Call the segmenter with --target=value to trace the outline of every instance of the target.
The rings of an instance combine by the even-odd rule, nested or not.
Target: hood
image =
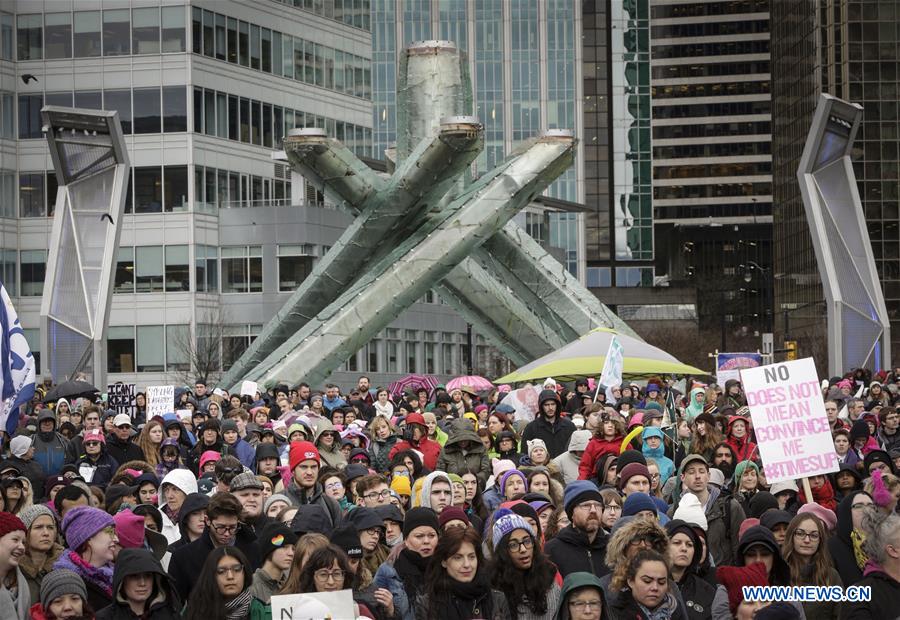
[[[197,481],[192,472],[186,469],[175,469],[166,474],[160,483],[160,498],[162,501],[159,506],[161,509],[165,504],[163,489],[164,485],[171,484],[181,490],[187,495],[198,492]]]
[[[70,412],[72,411],[72,407],[69,401],[65,398],[61,398],[57,400],[55,409],[58,411],[61,404],[66,404]]]
[[[468,453],[484,453],[484,447],[479,436],[473,428],[471,423],[468,420],[460,419],[454,421],[450,426],[448,438],[444,445],[445,451],[450,452],[462,451],[458,444],[463,441],[469,441],[471,445],[468,449]]]
[[[788,585],[790,577],[790,569],[781,555],[780,549],[771,531],[765,527],[758,524],[747,529],[740,539],[735,559],[737,566],[745,566],[743,556],[746,550],[755,545],[762,545],[769,549],[773,556],[773,564],[769,575],[771,585]]]
[[[255,459],[257,463],[264,458],[273,458],[280,459],[280,454],[278,448],[275,444],[269,443],[261,443],[256,446],[256,452]]]
[[[321,418],[316,421],[316,430],[314,439],[314,443],[317,443],[320,437],[324,432],[329,431],[336,431],[331,421],[324,417]],[[337,444],[340,442],[334,442]]]
[[[552,400],[557,401],[557,417],[562,411],[562,404],[558,395],[555,390],[546,389],[546,390],[541,391],[538,401],[538,408],[536,413],[536,417],[538,416],[543,417],[542,404],[547,401]]]
[[[727,396],[731,387],[737,386],[740,387],[740,381],[734,379],[730,379],[725,382],[724,389],[726,397]]]
[[[623,558],[627,557],[627,551],[631,541],[642,537],[654,541],[653,548],[663,554],[667,553],[668,545],[668,540],[666,532],[658,522],[642,519],[634,518],[623,525],[618,524],[623,520],[620,518],[613,530],[606,551],[606,564],[613,567]]]
[[[353,437],[357,437],[361,439],[362,447],[367,450],[370,443],[369,437],[357,426],[353,423],[346,429],[340,432],[341,440]]]
[[[588,444],[592,436],[592,432],[588,430],[576,430],[571,434],[567,450],[570,452],[581,451],[585,451]]]
[[[685,521],[680,519],[674,519],[666,524],[665,528],[667,535],[671,538],[677,533],[682,533],[688,536],[692,541],[694,548],[694,553],[689,566],[685,573],[691,572],[702,563],[702,543],[693,526]]]
[[[569,595],[578,590],[585,587],[594,587],[598,592],[602,601],[603,609],[602,617],[606,617],[606,609],[607,605],[605,593],[600,580],[593,573],[585,572],[575,572],[567,575],[563,582],[556,617],[562,620],[569,620],[568,601]]]
[[[174,438],[168,437],[162,441],[158,450],[160,454],[161,454],[164,447],[168,446],[172,446],[180,450],[180,444],[178,440]]]
[[[120,594],[120,589],[127,576],[144,573],[150,573],[154,575],[157,590],[154,600],[160,600],[160,593],[164,594],[165,598],[170,598],[174,590],[169,576],[163,569],[159,561],[155,558],[150,550],[141,548],[134,548],[130,549],[123,549],[119,554],[115,563],[112,588],[114,599],[121,601],[125,596]]]
[[[664,457],[665,446],[663,433],[661,429],[657,427],[645,427],[642,433],[642,438],[644,442],[642,445],[642,453],[647,457],[658,459]],[[660,446],[654,449],[649,447],[646,442],[647,437],[658,437],[660,440]]]
[[[593,475],[596,475],[599,486],[605,484],[608,472],[613,466],[617,464],[618,455],[607,452],[600,457],[595,465]]]
[[[430,497],[431,488],[435,480],[445,480],[452,490],[452,482],[447,474],[441,471],[437,471],[430,474],[424,478],[421,488],[419,505],[422,507],[431,508]]]
[[[850,535],[852,530],[852,511],[851,507],[854,502],[854,498],[860,494],[868,494],[861,490],[853,490],[844,497],[839,504],[836,512],[837,516],[837,536],[846,544],[852,546]]]
[[[204,509],[208,506],[210,498],[209,496],[199,492],[198,492],[187,495],[178,514],[178,522],[180,526],[190,514]]]

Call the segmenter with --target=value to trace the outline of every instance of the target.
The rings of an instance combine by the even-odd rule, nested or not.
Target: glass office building
[[[772,8],[773,115],[773,180],[776,205],[774,230],[776,275],[775,298],[778,333],[798,340],[801,354],[823,354],[822,322],[824,318],[823,294],[796,173],[820,92],[863,105],[864,113],[853,155],[855,173],[876,265],[892,325],[892,347],[900,342],[900,189],[900,126],[898,122],[898,54],[900,5],[892,1],[869,2],[838,0],[823,2],[801,1],[789,7],[775,1]]]
[[[574,129],[580,139],[580,64],[577,60],[581,13],[580,0],[477,0],[370,0],[372,37],[373,158],[383,159],[385,149],[395,141],[397,112],[395,98],[398,53],[411,42],[429,39],[453,40],[467,55],[473,90],[473,111],[485,126],[485,149],[475,163],[476,173],[481,173],[493,167],[522,142],[552,128]],[[537,239],[563,250],[562,258],[571,273],[584,276],[579,245],[584,242],[578,213],[549,212],[547,227],[534,223],[546,216],[530,208],[516,219],[528,230],[540,229],[545,237]],[[571,202],[584,201],[581,148],[576,163],[545,192],[547,196]]]

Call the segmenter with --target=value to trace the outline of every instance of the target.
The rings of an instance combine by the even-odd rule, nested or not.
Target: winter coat
[[[856,561],[851,536],[852,526],[852,505],[856,496],[865,492],[857,490],[849,493],[840,502],[837,509],[837,524],[834,535],[828,539],[828,550],[834,566],[838,572],[845,587],[855,584],[863,579],[863,573]]]
[[[324,432],[334,432],[335,429],[331,421],[324,417],[319,419],[316,427],[314,443],[319,451],[323,466],[326,465],[338,469],[343,469],[346,465],[346,459],[341,449],[340,440],[336,438],[330,450],[319,445],[319,439]]]
[[[633,598],[629,589],[624,589],[615,602],[609,602],[610,614],[610,620],[649,620],[650,616],[645,613],[643,609]],[[675,595],[670,592],[665,603],[661,603],[671,605],[672,613],[663,617],[667,620],[688,620],[684,610],[677,602]],[[662,616],[653,615],[654,619],[662,617]]]
[[[80,456],[76,462],[77,471],[85,480],[89,485],[104,488],[108,485],[119,466],[118,462],[108,454],[104,446],[101,442],[101,453],[96,460],[85,454]]]
[[[522,446],[527,445],[527,441],[535,439],[542,439],[546,445],[550,458],[554,458],[567,451],[570,437],[577,429],[571,420],[557,416],[552,424],[543,415],[539,413],[525,428],[522,434]]]
[[[283,584],[283,580],[275,580],[262,568],[258,568],[252,576],[252,583],[250,587],[251,595],[255,598],[266,604],[270,604],[271,597],[279,592]]]
[[[496,620],[506,620],[511,617],[505,594],[497,590],[490,589],[477,601],[463,600],[457,597],[448,596],[447,604],[453,606],[455,612],[452,617],[457,618],[469,617],[473,619]],[[423,594],[418,597],[415,607],[415,620],[432,620],[428,613],[429,603],[427,595]],[[487,618],[481,613],[470,613],[471,608],[480,610],[486,603],[489,598],[492,606],[491,618]]]
[[[119,554],[113,576],[113,603],[96,613],[97,620],[178,620],[182,617],[179,612],[182,606],[176,594],[171,579],[150,551],[146,549],[124,549]],[[141,573],[151,573],[155,581],[153,598],[145,604],[145,612],[140,616],[134,614],[122,589],[126,577]]]
[[[656,427],[646,427],[642,434],[643,441],[642,448],[642,452],[645,458],[652,459],[655,461],[658,467],[660,478],[660,485],[664,485],[667,480],[672,476],[675,470],[674,462],[665,455],[665,439],[662,430]],[[655,449],[650,448],[646,441],[647,437],[655,437],[660,438],[660,446]]]
[[[27,553],[20,558],[19,563],[19,567],[24,575],[29,587],[31,597],[30,602],[32,605],[40,601],[40,587],[42,579],[51,571],[54,564],[65,549],[59,543],[53,543],[52,547],[47,555],[46,560],[40,565],[35,564],[31,556]]]
[[[599,595],[602,603],[602,610],[599,617],[604,619],[609,617],[609,613],[604,590],[598,578],[590,572],[577,572],[569,575],[563,582],[556,618],[556,620],[570,620],[568,600],[570,595],[574,592],[588,586],[595,588]]]
[[[15,601],[9,591],[0,582],[0,617],[4,620],[29,620],[29,610],[31,606],[30,591],[25,576],[20,569],[16,566],[16,587],[17,589]]]
[[[371,468],[379,473],[387,473],[390,468],[390,460],[389,455],[392,449],[399,439],[396,435],[390,435],[384,440],[373,439],[370,444],[368,452],[371,460]]]
[[[294,480],[282,491],[291,501],[293,505],[298,506],[308,504],[316,504],[321,506],[331,521],[333,527],[339,526],[341,520],[341,509],[337,502],[332,498],[325,494],[324,489],[320,483],[316,483],[311,492],[307,491],[299,486]]]
[[[578,478],[582,480],[587,480],[593,478],[595,472],[594,470],[597,462],[603,454],[612,454],[616,456],[620,455],[620,449],[624,436],[618,436],[609,441],[595,435],[589,441],[579,464],[579,473]]]
[[[572,524],[563,529],[553,538],[545,543],[544,552],[557,567],[561,576],[565,576],[575,572],[589,572],[599,577],[611,572],[605,563],[605,557],[606,549],[609,538],[602,530],[598,531],[592,543],[585,533],[577,529]]]
[[[883,427],[877,431],[877,439],[883,450],[889,452],[892,450],[900,448],[900,428],[894,434],[890,435],[884,433],[884,429]]]
[[[485,481],[491,474],[491,462],[479,437],[468,420],[456,420],[451,428],[451,432],[437,461],[437,470],[459,475],[469,472],[475,473],[480,480]],[[464,451],[460,444],[465,441],[469,441],[469,447]]]
[[[35,500],[40,499],[46,479],[48,477],[40,463],[33,459],[27,461],[18,457],[12,456],[4,462],[14,466],[21,472],[21,475],[27,478],[31,483],[32,489],[36,495]]]
[[[845,602],[841,611],[841,620],[866,620],[896,618],[898,614],[898,601],[900,601],[900,583],[876,566],[872,565],[867,568],[865,577],[858,581],[856,585],[871,587],[871,596],[869,601]]]
[[[215,548],[208,528],[201,536],[192,542],[174,551],[170,560],[168,572],[173,581],[180,600],[187,600],[196,583],[208,555]],[[239,526],[236,534],[235,546],[243,552],[247,557],[250,569],[254,570],[261,566],[260,551],[256,539],[245,526]]]
[[[415,446],[411,440],[403,440],[396,443],[389,453],[389,459],[399,452],[407,450],[415,450],[423,454],[423,463],[424,467],[432,471],[437,469],[437,464],[442,448],[440,444],[433,440],[423,437]]]
[[[159,495],[160,501],[159,508],[162,515],[163,526],[161,532],[165,536],[170,544],[177,542],[181,537],[182,533],[177,523],[174,523],[169,517],[165,508],[167,507],[162,490],[163,484],[170,484],[181,490],[186,495],[198,492],[197,481],[189,470],[181,469],[170,471],[160,482],[160,491]]]
[[[77,457],[72,443],[61,434],[55,431],[51,433],[37,432],[33,438],[34,455],[33,460],[39,464],[46,476],[57,476],[65,463],[74,463]],[[42,484],[34,488],[42,488]]]
[[[234,444],[230,444],[224,443],[222,454],[235,456],[244,466],[254,472],[256,458],[254,448],[244,440],[239,437]]]
[[[115,433],[107,434],[106,451],[116,462],[124,464],[130,461],[137,460],[144,461],[145,457],[140,447],[131,441],[124,441],[119,440]]]
[[[414,606],[410,604],[410,592],[415,593],[424,585],[425,575],[423,571],[418,571],[414,578],[409,578],[412,583],[407,583],[405,578],[398,571],[396,564],[398,560],[402,561],[399,556],[392,561],[390,557],[379,568],[373,578],[372,585],[378,588],[384,588],[391,592],[394,600],[395,612],[395,617],[405,620],[415,620],[415,611]]]

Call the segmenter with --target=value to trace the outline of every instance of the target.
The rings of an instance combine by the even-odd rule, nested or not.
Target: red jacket
[[[826,477],[823,487],[816,488],[811,488],[814,502],[826,508],[836,512],[838,506],[831,483]],[[801,487],[798,498],[801,503],[807,503],[802,485]]]
[[[396,443],[389,453],[388,458],[391,459],[399,452],[406,450],[417,450],[423,454],[423,465],[428,469],[432,471],[436,469],[437,463],[442,447],[438,442],[424,437],[418,442],[418,446],[414,446],[411,442],[404,440]]]
[[[732,436],[728,436],[724,442],[731,447],[737,457],[736,462],[738,463],[742,461],[755,459],[759,461],[757,453],[755,455],[756,444],[749,440],[749,436],[745,435],[744,439],[738,439]]]
[[[617,436],[611,441],[594,436],[589,442],[581,458],[579,465],[579,479],[586,480],[594,476],[594,469],[601,456],[608,453],[616,455],[620,454],[621,443],[624,438],[623,436]]]

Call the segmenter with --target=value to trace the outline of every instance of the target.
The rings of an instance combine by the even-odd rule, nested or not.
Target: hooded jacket
[[[686,609],[689,620],[706,620],[710,618],[731,618],[725,587],[713,585],[699,575],[698,570],[702,562],[702,543],[692,526],[683,520],[677,519],[666,524],[665,529],[670,539],[677,533],[683,533],[690,538],[694,546],[694,553],[690,564],[685,570],[680,580],[676,582]]]
[[[611,440],[594,435],[588,443],[579,465],[579,474],[578,478],[584,480],[591,479],[594,474],[597,461],[606,454],[610,454],[616,456],[620,454],[621,446],[624,436],[618,435]]]
[[[437,463],[442,447],[438,442],[430,439],[424,435],[415,445],[411,439],[404,439],[396,443],[391,449],[389,453],[389,459],[399,452],[407,450],[415,450],[419,452],[423,455],[423,466],[429,470],[435,470],[437,467]],[[427,427],[423,415],[416,413],[411,413],[406,417],[407,426],[411,424],[419,424],[427,432]]]
[[[563,476],[565,485],[575,480],[579,479],[579,468],[582,457],[574,455],[575,452],[584,452],[589,444],[592,435],[590,431],[585,429],[580,429],[572,433],[566,452],[552,459],[559,469]]]
[[[674,462],[664,454],[665,448],[665,440],[664,435],[661,429],[657,427],[647,427],[643,430],[642,437],[643,438],[642,451],[643,455],[647,458],[652,458],[657,464],[660,476],[660,489],[665,483],[671,477],[675,470]],[[657,449],[650,448],[646,440],[650,437],[658,437],[660,440],[660,445]]]
[[[418,505],[427,508],[432,508],[430,496],[433,484],[437,480],[441,480],[446,482],[452,491],[452,482],[447,474],[442,471],[435,471],[425,477],[422,484],[419,497],[420,499]]]
[[[309,504],[316,504],[321,506],[330,519],[332,528],[338,526],[341,520],[341,509],[338,503],[332,498],[326,495],[321,484],[317,482],[313,488],[309,491],[300,487],[295,480],[291,480],[290,484],[285,488],[283,492],[291,501],[293,505],[298,506]]]
[[[207,558],[214,548],[208,528],[198,539],[176,550],[172,555],[169,565],[169,574],[173,581],[180,600],[187,600],[191,591],[195,585]],[[261,564],[259,546],[254,535],[250,532],[249,528],[239,525],[234,545],[244,553],[247,557],[251,571],[255,571]],[[253,577],[251,572],[244,577],[249,581]]]
[[[176,542],[170,544],[169,549],[172,552],[192,542],[188,537],[188,535],[185,523],[189,515],[195,512],[205,509],[209,502],[209,497],[198,492],[189,494],[184,501],[179,512],[177,525],[181,536]]]
[[[556,565],[561,576],[565,577],[571,573],[580,572],[590,572],[598,578],[610,572],[605,563],[605,555],[609,537],[601,528],[591,542],[585,533],[577,529],[571,524],[563,529],[553,538],[545,544],[544,550],[547,555]]]
[[[326,449],[319,444],[319,439],[324,432],[335,432],[335,429],[331,421],[324,417],[319,419],[316,428],[314,442],[320,454],[321,460],[325,462],[323,464],[333,467],[337,469],[342,469],[347,463],[341,448],[341,443],[340,439],[336,439],[330,449]]]
[[[255,466],[255,450],[249,443],[240,437],[231,445],[223,441],[223,445],[222,454],[235,456],[241,463],[245,467],[252,470]]]
[[[564,579],[558,608],[555,616],[557,620],[570,620],[569,607],[569,596],[575,591],[585,587],[595,587],[602,602],[602,611],[599,618],[609,618],[609,614],[605,594],[599,579],[593,573],[587,572],[575,572],[570,574]]]
[[[74,463],[77,458],[74,447],[70,441],[57,431],[57,422],[52,410],[45,409],[38,415],[38,429],[42,420],[51,419],[54,424],[54,430],[46,433],[41,431],[36,432],[33,438],[34,455],[33,460],[39,464],[47,477],[57,475],[65,463]]]
[[[572,434],[577,429],[572,421],[561,416],[563,409],[558,396],[554,390],[543,390],[540,395],[538,401],[538,410],[533,421],[526,426],[522,434],[522,445],[527,445],[527,442],[536,438],[544,441],[551,460],[567,450],[569,441]],[[553,399],[557,404],[557,413],[552,424],[543,413],[543,403]]]
[[[736,456],[736,463],[746,460],[752,460],[759,455],[755,455],[756,445],[750,438],[750,425],[746,418],[741,416],[734,416],[729,419],[727,426],[725,442],[731,447]],[[740,438],[734,437],[732,433],[733,424],[738,421],[745,421],[746,431],[744,437]]]
[[[855,584],[863,578],[863,573],[856,561],[851,536],[852,526],[852,505],[856,496],[862,494],[869,495],[862,491],[852,491],[838,504],[837,513],[837,525],[835,534],[828,539],[828,550],[831,556],[834,566],[837,570],[845,586]]]
[[[160,563],[148,549],[123,549],[117,559],[113,576],[113,603],[96,614],[97,620],[177,620],[181,617],[179,612],[181,605],[169,576],[163,569]],[[154,585],[151,596],[145,605],[145,612],[140,617],[134,614],[121,587],[126,577],[146,573],[153,575]]]
[[[868,620],[876,618],[892,618],[897,616],[897,605],[900,598],[900,582],[890,576],[874,563],[870,563],[866,568],[865,577],[855,585],[871,587],[871,596],[869,601],[845,602],[841,611],[841,620]]]
[[[178,469],[170,472],[161,480],[159,488],[159,496],[160,502],[158,506],[162,515],[163,527],[161,533],[165,536],[170,545],[178,541],[181,537],[181,533],[178,527],[167,514],[163,490],[163,485],[170,484],[178,488],[187,495],[198,492],[197,481],[189,470],[183,469]]]
[[[698,387],[691,389],[689,396],[689,403],[685,410],[685,417],[690,425],[691,425],[696,417],[703,413],[703,404],[702,402],[698,404],[696,400],[696,395],[700,393],[705,395],[705,389]]]
[[[468,420],[455,420],[451,426],[451,431],[437,462],[437,470],[460,475],[470,472],[475,473],[480,480],[485,481],[491,474],[491,462],[479,437]],[[465,441],[469,442],[468,447],[464,450],[461,445]]]

